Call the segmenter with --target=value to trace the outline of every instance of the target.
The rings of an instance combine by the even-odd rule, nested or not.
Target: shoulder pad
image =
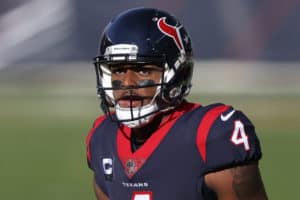
[[[254,126],[248,118],[240,111],[234,109],[233,107],[224,105],[219,105],[209,110],[204,116],[199,125],[197,135],[197,146],[205,165],[205,171],[211,171],[248,162],[252,160],[258,160],[261,156],[261,151],[259,141],[256,135]]]
[[[91,158],[90,147],[90,142],[92,138],[93,134],[94,136],[95,131],[104,120],[105,118],[106,120],[106,115],[103,115],[99,117],[94,121],[92,129],[90,130],[86,138],[86,154],[89,167],[91,167],[90,162]]]

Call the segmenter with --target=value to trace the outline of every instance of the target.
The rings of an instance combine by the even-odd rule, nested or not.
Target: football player
[[[173,16],[162,10],[147,8],[137,8],[128,10],[118,15],[106,26],[100,40],[99,51],[95,61],[98,95],[101,100],[101,108],[105,114],[96,119],[86,141],[88,163],[94,174],[94,189],[98,200],[206,200],[210,199],[231,200],[262,200],[267,198],[263,183],[260,174],[258,162],[261,157],[260,145],[252,123],[243,113],[230,106],[218,103],[206,106],[195,103],[186,102],[185,97],[190,93],[193,67],[191,40],[183,25]]]

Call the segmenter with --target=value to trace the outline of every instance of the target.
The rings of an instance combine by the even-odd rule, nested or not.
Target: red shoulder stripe
[[[90,150],[90,141],[92,137],[95,132],[96,128],[103,122],[106,117],[106,115],[103,115],[99,117],[95,120],[93,127],[89,132],[89,133],[86,138],[86,153],[88,161],[90,162],[91,157]]]
[[[210,129],[217,117],[223,112],[229,108],[229,106],[225,105],[220,105],[208,111],[204,116],[199,125],[197,132],[197,140],[196,138],[197,147],[205,163],[206,159],[206,145],[207,139],[209,132]]]

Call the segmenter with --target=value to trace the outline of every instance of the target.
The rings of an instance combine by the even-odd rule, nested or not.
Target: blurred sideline
[[[299,63],[295,62],[251,62],[229,61],[203,61],[195,63],[193,79],[193,85],[191,94],[195,95],[202,94],[239,94],[262,95],[300,95],[300,72]],[[96,93],[96,85],[94,69],[92,63],[86,62],[73,62],[75,63],[40,64],[20,65],[10,66],[4,69],[0,70],[0,96],[11,95],[20,95],[27,93],[31,90],[41,94],[50,95],[92,95]]]

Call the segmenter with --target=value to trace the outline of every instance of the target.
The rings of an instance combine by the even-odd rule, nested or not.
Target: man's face
[[[114,96],[117,104],[121,107],[127,108],[132,106],[133,107],[140,107],[144,105],[149,104],[155,95],[157,86],[146,87],[138,89],[134,87],[141,87],[154,84],[159,84],[162,74],[162,68],[155,65],[115,65],[111,67],[112,77],[112,83],[113,87],[118,89],[113,91]]]

